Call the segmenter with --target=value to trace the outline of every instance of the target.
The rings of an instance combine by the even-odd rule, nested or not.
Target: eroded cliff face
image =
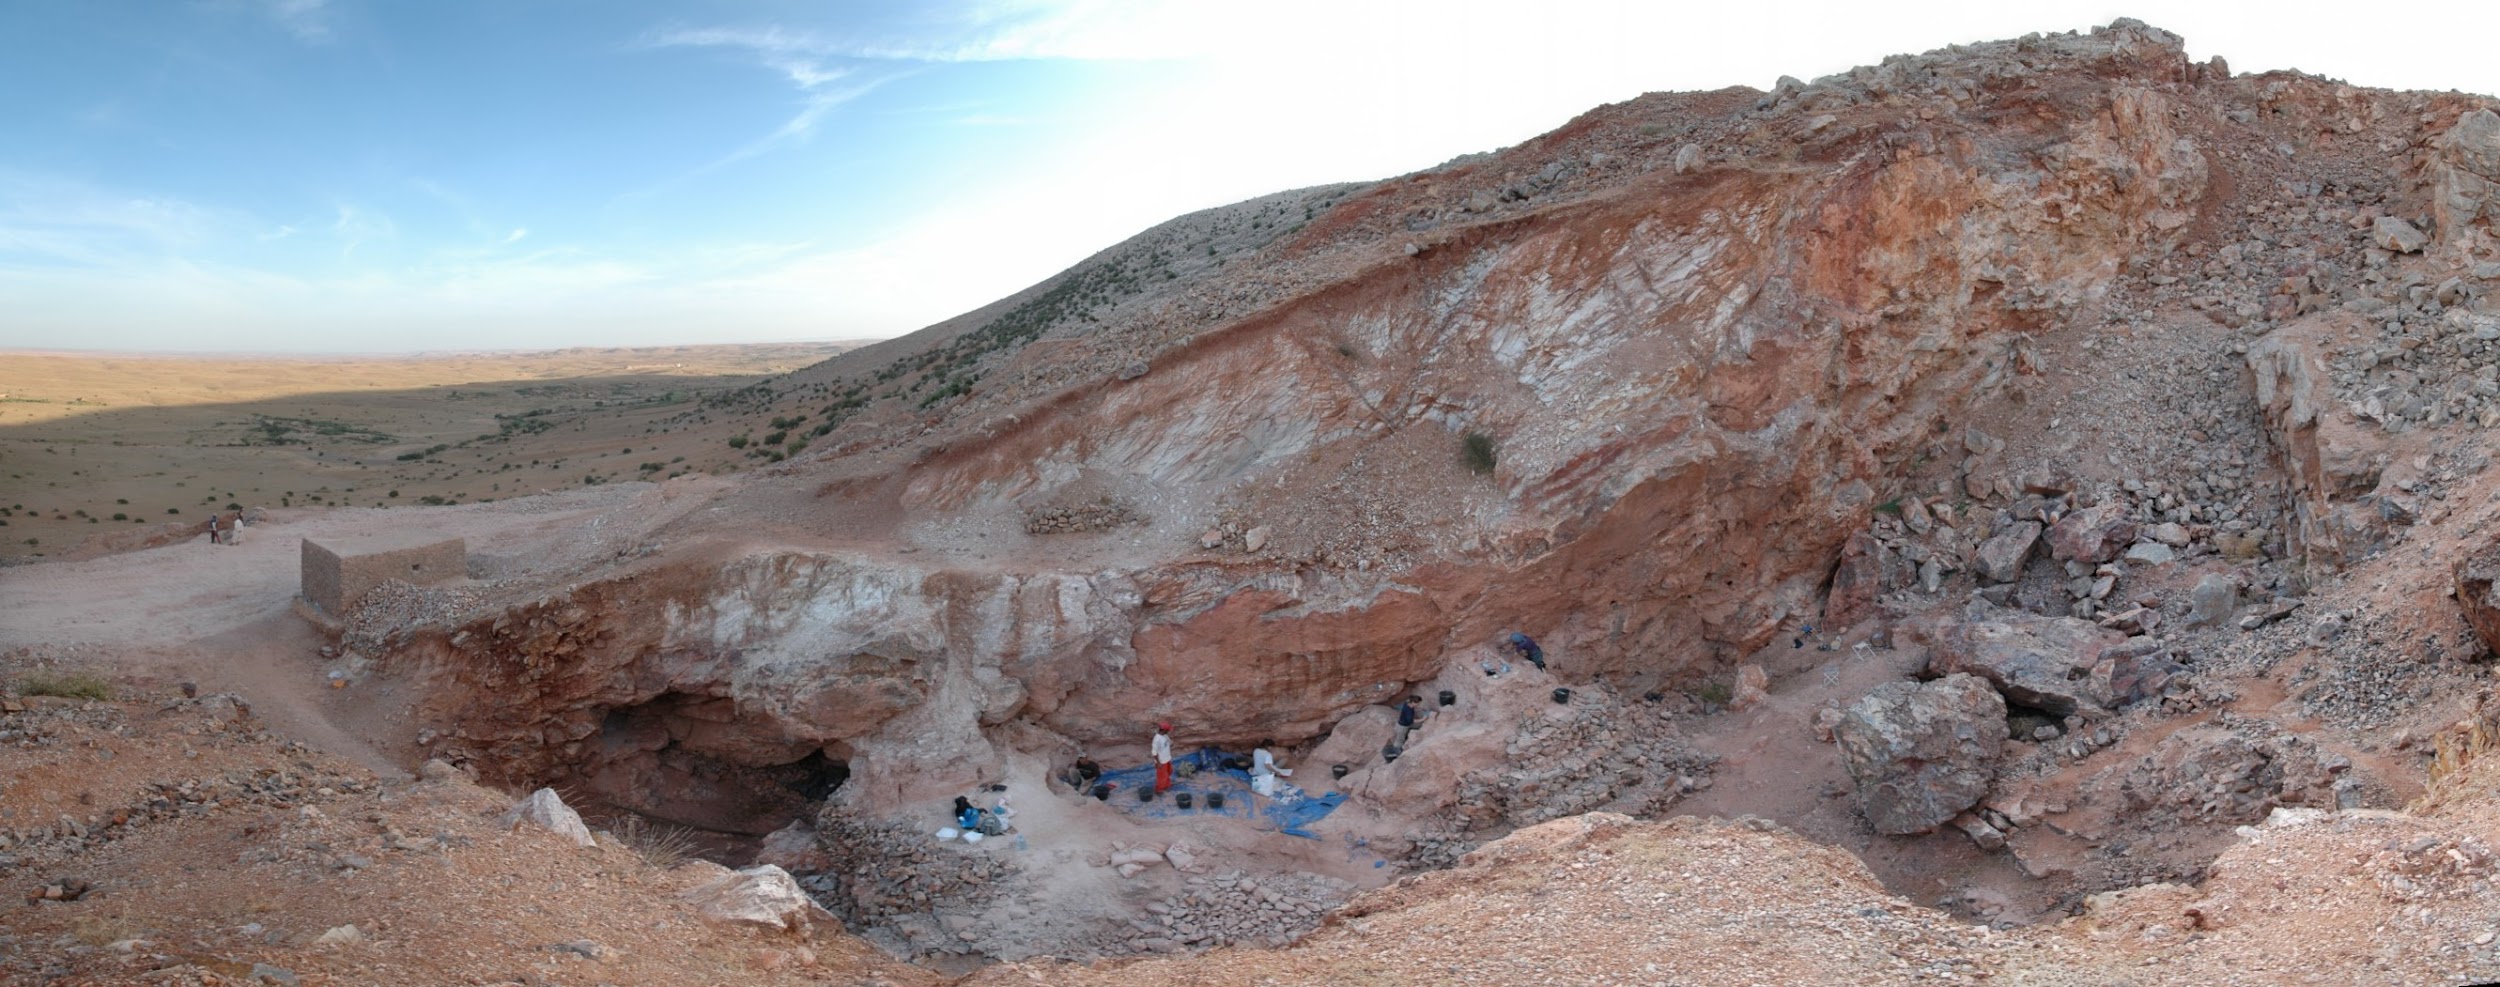
[[[1058,345],[999,354],[961,406],[863,420],[861,434],[761,479],[674,533],[670,548],[634,567],[405,644],[389,661],[457,685],[431,714],[514,776],[591,778],[620,800],[665,770],[729,790],[761,766],[840,762],[863,805],[929,797],[980,777],[1003,733],[1027,723],[1084,746],[1136,742],[1160,718],[1194,742],[1310,737],[1512,627],[1538,635],[1563,673],[1649,688],[1714,670],[1822,606],[1834,563],[1920,447],[2026,370],[2025,346],[2036,334],[2085,331],[2114,278],[2173,248],[2212,203],[2200,91],[2237,83],[2186,60],[2175,36],[2131,24],[2092,33],[1895,60],[1809,89],[1653,97],[1604,109],[1502,155],[1374,185],[1176,301]],[[1081,534],[1028,534],[1000,520],[1098,495],[1137,505],[1147,523]],[[1499,449],[1487,476],[1462,466],[1461,441],[1477,433]],[[1143,375],[1085,361],[1147,352]],[[728,517],[786,509],[764,534]],[[1244,313],[1201,304],[1226,293],[1256,304]]]

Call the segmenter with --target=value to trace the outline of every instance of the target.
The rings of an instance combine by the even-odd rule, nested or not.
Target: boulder
[[[552,788],[540,788],[524,799],[503,817],[502,825],[509,829],[517,829],[525,824],[536,826],[583,847],[595,846],[595,840],[577,812],[567,805]]]
[[[1856,783],[1866,817],[1878,832],[1895,835],[1929,832],[1981,801],[1994,779],[1996,763],[2009,734],[2004,699],[1983,678],[1958,673],[1932,682],[1892,682],[1879,687],[1848,708],[1833,732],[1845,766]]]
[[[2216,572],[2201,577],[2190,592],[2190,612],[2185,625],[2190,628],[2219,626],[2231,616],[2238,604],[2238,584],[2230,575]]]
[[[1933,675],[1973,674],[1996,686],[2007,700],[2061,717],[2089,711],[2113,708],[2157,692],[2177,670],[2160,652],[2158,643],[2148,638],[2132,642],[2123,633],[2072,617],[2045,617],[2019,611],[1975,607],[1961,618],[1942,622],[1935,634],[1926,669]]]
[[[2421,251],[2429,242],[2428,235],[2402,218],[2382,215],[2373,222],[2371,240],[2381,248],[2398,253],[2413,253]]]
[[[2170,545],[2157,541],[2147,541],[2135,544],[2125,552],[2124,557],[2127,561],[2150,565],[2161,565],[2175,560],[2176,554]]]
[[[1753,707],[1767,698],[1767,673],[1759,664],[1745,664],[1738,667],[1731,699],[1727,702],[1730,711],[1741,711]]]
[[[2138,528],[2125,505],[2113,501],[2071,512],[2047,529],[2046,536],[2053,557],[2061,561],[2074,560],[2097,564],[2112,561],[2135,540]]]
[[[2456,598],[2466,620],[2489,651],[2500,654],[2500,542],[2495,542],[2459,561],[2455,570]]]
[[[1974,560],[1980,574],[1987,582],[2008,583],[2017,579],[2025,562],[2029,559],[2042,531],[2041,525],[2034,521],[2020,521],[1984,541],[1976,550]]]
[[[821,909],[812,902],[789,873],[778,866],[765,864],[739,870],[697,886],[682,895],[704,921],[722,924],[752,924],[794,932],[809,932]]]

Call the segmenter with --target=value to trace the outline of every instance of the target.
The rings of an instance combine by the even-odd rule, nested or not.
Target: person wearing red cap
[[[1158,794],[1169,789],[1172,784],[1172,749],[1170,735],[1171,727],[1170,723],[1159,723],[1151,747],[1156,766],[1155,790]]]

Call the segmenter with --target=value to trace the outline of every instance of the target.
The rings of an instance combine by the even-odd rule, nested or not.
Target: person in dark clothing
[[[1546,666],[1541,648],[1531,637],[1519,632],[1511,632],[1508,638],[1509,647],[1525,660],[1539,669],[1544,670]]]
[[[955,817],[959,828],[965,831],[974,831],[980,822],[980,811],[967,797],[958,795],[955,799],[954,807]]]
[[[1397,707],[1397,721],[1398,731],[1396,745],[1402,747],[1407,745],[1411,734],[1417,722],[1418,714],[1416,703],[1419,698],[1410,696]]]

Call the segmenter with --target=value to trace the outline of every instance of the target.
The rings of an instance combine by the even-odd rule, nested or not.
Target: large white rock
[[[538,826],[583,847],[595,846],[595,840],[577,812],[567,805],[552,788],[541,788],[523,800],[503,817],[503,826],[515,830],[525,823]]]
[[[755,924],[796,932],[808,932],[821,909],[804,892],[789,873],[776,865],[764,864],[732,872],[691,889],[683,894],[704,921],[726,924]]]

